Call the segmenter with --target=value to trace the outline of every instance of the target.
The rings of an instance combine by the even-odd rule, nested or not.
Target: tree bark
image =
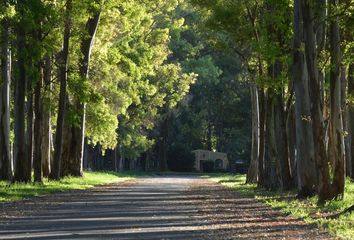
[[[66,0],[66,16],[64,29],[64,33],[63,48],[60,57],[59,64],[60,62],[59,71],[60,86],[59,101],[57,121],[57,125],[55,139],[55,150],[53,164],[50,175],[50,179],[56,180],[60,179],[61,168],[63,145],[63,141],[64,133],[63,135],[64,125],[64,121],[66,109],[67,85],[67,78],[69,50],[69,46],[71,31],[71,24],[72,4],[72,0]]]
[[[275,190],[279,188],[281,180],[280,179],[280,175],[278,165],[278,155],[276,143],[275,122],[275,100],[273,91],[270,89],[268,89],[267,98],[266,124],[266,134],[267,138],[266,142],[267,150],[267,156],[265,157],[264,166],[265,173],[264,176],[264,182],[263,187],[268,190]]]
[[[160,134],[158,142],[159,142],[159,170],[162,171],[166,171],[168,170],[167,161],[167,144],[169,125],[169,114],[166,112],[169,110],[165,111],[165,117],[162,121],[160,128]]]
[[[326,21],[325,21],[327,13],[327,9],[326,4],[327,0],[316,0],[318,1],[317,5],[315,2],[316,9],[315,7],[315,23],[316,35],[317,53],[320,53],[325,48],[326,44],[326,33],[327,29],[326,25]],[[322,112],[324,111],[326,106],[325,101],[325,74],[323,70],[320,70],[318,74],[319,81],[321,92],[321,108]]]
[[[11,165],[10,138],[10,93],[11,71],[11,61],[10,38],[10,25],[9,20],[5,18],[1,23],[2,27],[1,32],[1,71],[0,100],[0,180],[12,180],[13,175]],[[5,5],[8,5],[7,1],[5,1]]]
[[[256,84],[253,80],[250,84],[251,106],[252,104],[252,135],[251,156],[250,165],[248,171],[246,181],[246,183],[257,183],[258,179],[258,175],[259,145],[259,111],[258,90]]]
[[[40,77],[37,81],[35,88],[35,96],[34,107],[35,111],[34,134],[34,155],[33,159],[34,159],[33,163],[34,173],[34,181],[37,182],[42,182],[43,180],[42,167],[42,130],[43,116],[42,112],[43,108],[42,96],[43,82],[44,73],[43,72],[43,66],[42,61],[39,65]]]
[[[18,73],[16,77],[15,88],[15,116],[14,131],[15,135],[14,152],[14,157],[16,164],[14,180],[20,182],[27,182],[31,181],[31,177],[29,173],[31,172],[30,162],[28,162],[29,158],[26,156],[25,145],[25,108],[26,84],[26,74],[27,76],[26,67],[26,39],[25,41],[26,33],[24,27],[23,21],[24,15],[24,2],[20,0],[17,4],[17,10],[20,16],[20,20],[17,26],[17,49],[18,55],[17,57]]]
[[[25,149],[26,155],[25,155],[27,166],[27,170],[26,172],[27,178],[31,179],[33,160],[33,146],[34,141],[33,140],[34,124],[34,120],[33,93],[32,81],[33,79],[29,77],[27,77],[27,91],[26,100],[27,98],[26,106],[27,114],[26,122],[25,143]],[[31,60],[30,61],[30,66],[33,68]]]
[[[342,110],[341,91],[342,91],[340,74],[341,62],[340,35],[338,17],[332,19],[330,25],[330,51],[331,59],[330,82],[330,112],[329,135],[329,151],[328,155],[333,163],[333,182],[331,185],[331,196],[328,198],[336,198],[339,196],[343,196],[344,192],[345,178],[345,167],[344,146],[343,129]],[[337,5],[337,0],[330,0],[330,10]]]
[[[34,103],[33,100],[33,92],[31,88],[29,91],[31,93],[32,101],[31,105],[33,109],[31,113],[32,126],[31,131],[32,138],[31,149],[33,151],[30,155],[32,156],[34,175],[34,182],[38,183],[42,183],[43,179],[42,168],[42,131],[43,131],[42,127],[43,117],[42,112],[43,106],[42,95],[44,76],[44,65],[42,57],[38,55],[38,58],[34,58],[32,69],[36,74],[34,74],[35,78],[31,79],[31,82],[28,83],[28,86],[32,86],[32,83],[34,83]],[[32,39],[40,44],[42,37],[42,30],[41,28],[42,24],[41,20],[36,19],[35,21],[36,27],[32,31]],[[30,115],[27,120],[30,120]],[[34,118],[32,117],[34,112]]]
[[[272,174],[267,176],[268,182],[266,182],[265,186],[270,189],[276,189],[285,190],[290,189],[291,183],[291,179],[289,165],[289,156],[287,139],[286,130],[286,125],[284,101],[282,95],[281,91],[278,90],[268,89],[268,111],[270,115],[268,118],[267,123],[269,143],[269,157],[268,168],[267,172]],[[282,65],[280,61],[276,60],[269,68],[268,74],[275,82],[281,73]]]
[[[49,177],[50,172],[51,154],[51,136],[52,132],[51,127],[51,113],[50,109],[47,105],[47,101],[49,101],[50,97],[51,88],[52,74],[52,66],[51,57],[47,56],[44,62],[44,82],[45,86],[44,88],[45,92],[42,101],[42,120],[43,118],[42,125],[42,148],[41,155],[42,163],[43,177]]]
[[[120,152],[119,161],[119,172],[123,172],[124,170],[124,155],[123,146],[121,145],[119,145],[119,154]]]
[[[117,145],[113,151],[113,168],[115,172],[118,172],[118,159],[119,155],[118,152],[119,150]]]
[[[211,112],[209,108],[209,107],[208,105],[207,114],[207,120],[208,118],[207,125],[207,150],[211,151],[213,150],[212,147],[213,149],[212,142],[212,132],[213,134],[212,127],[211,116]]]
[[[354,148],[354,106],[353,104],[349,104],[348,108],[349,126],[349,133],[351,141],[350,142],[351,146],[350,144],[352,151]],[[352,63],[349,65],[348,74],[348,94],[352,99],[354,96],[354,63]],[[354,179],[354,152],[352,152],[351,157],[350,163],[351,167],[350,173],[351,178]]]
[[[315,157],[317,166],[319,171],[318,180],[318,185],[319,201],[322,202],[331,198],[330,187],[330,179],[327,154],[326,155],[325,133],[324,122],[321,105],[321,89],[319,79],[319,75],[316,46],[316,40],[314,30],[314,20],[313,7],[310,0],[302,0],[302,13],[303,19],[304,39],[306,63],[309,79],[311,106],[311,117],[314,141]]]
[[[311,120],[311,107],[308,83],[308,77],[305,57],[300,47],[303,45],[303,35],[301,7],[301,0],[295,0],[294,5],[294,36],[293,59],[293,78],[296,101],[295,102],[296,130],[296,159],[298,186],[298,193],[300,197],[306,197],[314,195],[316,192],[317,180],[318,178],[316,168],[314,145]]]
[[[287,118],[286,120],[287,136],[288,146],[289,158],[290,174],[292,181],[292,186],[297,186],[297,179],[296,158],[296,122],[295,109],[295,105],[291,104],[288,110]]]
[[[263,88],[258,90],[259,102],[259,145],[258,166],[258,173],[259,171],[258,178],[258,186],[262,186],[264,185],[265,171],[264,165],[265,153],[266,131],[266,101],[264,92]]]
[[[347,82],[346,67],[342,65],[341,70],[341,87],[342,85],[341,94],[341,101],[343,117],[343,130],[344,134],[345,160],[345,164],[346,168],[345,170],[346,176],[350,177],[351,175],[351,156],[352,152],[351,147],[351,137],[349,131],[350,133],[349,127],[350,129],[349,122],[349,108],[346,101],[347,97],[347,91],[348,93],[347,86]]]
[[[292,184],[289,165],[290,166],[289,160],[288,143],[286,128],[286,121],[284,107],[284,101],[282,95],[277,94],[275,98],[274,115],[274,120],[275,126],[274,124],[276,142],[277,152],[277,167],[279,170],[280,179],[281,183],[280,190],[289,190]]]

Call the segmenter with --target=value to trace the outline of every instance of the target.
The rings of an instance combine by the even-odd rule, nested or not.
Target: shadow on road
[[[312,239],[327,238],[327,234],[322,234],[313,226],[309,226],[299,220],[291,219],[267,207],[252,199],[247,199],[224,188],[197,177],[180,176],[166,177],[141,178],[132,184],[114,185],[99,187],[89,191],[69,192],[52,195],[38,199],[41,203],[26,202],[23,206],[14,206],[14,210],[8,209],[7,214],[15,211],[18,216],[0,221],[0,239],[123,239],[213,239],[262,239],[266,238],[281,239],[288,236],[293,238]],[[23,212],[24,216],[19,216]]]

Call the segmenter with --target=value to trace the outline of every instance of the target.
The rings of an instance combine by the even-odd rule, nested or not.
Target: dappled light
[[[297,238],[306,238],[327,239],[327,235],[319,232],[313,226],[309,226],[304,222],[282,214],[258,202],[251,198],[245,197],[199,177],[179,176],[181,177],[172,177],[144,178],[119,185],[110,185],[83,192],[70,192],[57,194],[33,200],[27,200],[0,206],[3,211],[7,212],[7,219],[0,222],[0,239],[51,239],[64,238],[87,239],[107,238],[122,239],[240,239],[261,239],[265,237],[282,239],[287,236]],[[35,206],[41,206],[38,210]]]
[[[0,0],[0,239],[181,239],[354,239],[354,0],[25,0]]]

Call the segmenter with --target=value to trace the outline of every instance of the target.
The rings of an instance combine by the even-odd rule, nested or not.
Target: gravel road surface
[[[49,195],[26,200],[0,204],[0,239],[81,239],[160,240],[177,239],[181,240],[192,239],[214,239],[218,240],[235,239],[330,239],[328,235],[316,227],[280,213],[251,198],[247,198],[236,192],[197,176],[159,176],[155,177],[148,177],[122,183],[101,186],[88,190],[73,191]]]

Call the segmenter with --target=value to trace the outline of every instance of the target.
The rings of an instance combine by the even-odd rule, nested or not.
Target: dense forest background
[[[0,179],[27,182],[32,181],[32,169],[35,182],[41,182],[45,176],[56,180],[68,175],[79,176],[83,175],[84,157],[110,155],[114,170],[136,167],[138,159],[144,170],[168,170],[193,171],[193,149],[203,149],[226,152],[230,160],[245,159],[249,166],[247,181],[268,189],[286,190],[297,187],[300,196],[319,195],[319,202],[343,196],[346,175],[353,177],[354,169],[352,150],[354,146],[353,65],[354,4],[352,0],[292,0],[252,0],[248,1],[236,0],[172,0],[168,1],[134,0],[58,0],[54,1],[38,0],[4,0],[0,2],[1,42],[0,137]]]
[[[4,150],[3,178],[10,178],[10,165],[17,164],[14,169],[23,169],[14,176],[16,180],[30,181],[31,166],[41,162],[45,177],[56,171],[54,178],[67,175],[82,175],[82,165],[85,146],[97,155],[113,154],[115,169],[123,169],[126,162],[133,161],[143,155],[153,163],[146,163],[148,169],[167,170],[167,159],[172,170],[193,170],[193,157],[191,151],[198,148],[223,151],[227,151],[230,157],[248,159],[250,142],[250,116],[248,84],[237,56],[224,50],[217,40],[217,33],[205,28],[203,15],[186,1],[123,1],[119,3],[115,1],[24,1],[20,2],[4,1],[2,5],[2,19],[3,81],[8,84],[4,88],[4,108],[9,127],[3,129],[9,142]]]

